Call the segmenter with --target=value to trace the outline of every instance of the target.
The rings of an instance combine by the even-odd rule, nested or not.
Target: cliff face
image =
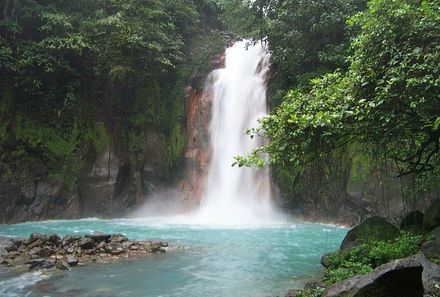
[[[179,183],[179,187],[182,191],[185,204],[188,208],[192,208],[198,205],[201,201],[205,186],[209,168],[210,154],[209,133],[211,117],[212,100],[211,96],[212,92],[206,86],[198,90],[193,87],[188,88],[188,94],[187,131],[188,131],[187,146],[185,156],[185,168],[183,176]],[[212,69],[216,69],[224,67],[225,59],[225,53],[223,52],[216,55],[212,60]],[[208,80],[211,78],[208,76]]]
[[[179,184],[186,196],[189,207],[198,204],[203,185],[203,178],[208,162],[208,137],[210,101],[205,95],[201,87],[208,73],[221,64],[221,54],[232,37],[217,30],[209,30],[193,37],[188,44],[189,60],[170,73],[161,73],[154,77],[139,75],[121,85],[109,84],[103,85],[99,92],[104,97],[97,100],[86,92],[81,92],[79,107],[72,111],[72,125],[67,128],[50,125],[46,120],[21,111],[17,105],[18,92],[11,88],[10,92],[3,92],[0,104],[0,118],[8,128],[0,137],[0,223],[14,223],[32,220],[57,219],[70,219],[88,217],[119,217],[129,214],[150,198],[151,194]]]
[[[64,183],[39,174],[39,168],[29,168],[28,175],[21,177],[3,177],[0,183],[0,222],[7,223],[13,223],[32,220],[55,219],[71,219],[85,217],[116,217],[126,214],[144,202],[150,193],[167,185],[165,154],[167,150],[164,135],[155,131],[150,131],[149,136],[145,143],[143,160],[141,164],[131,162],[124,152],[116,152],[109,147],[103,152],[92,157],[81,170],[74,186],[69,189]]]
[[[391,162],[379,162],[368,158],[361,153],[348,150],[343,150],[323,160],[315,162],[291,175],[284,175],[278,174],[277,179],[281,192],[281,198],[284,207],[292,211],[295,217],[300,219],[333,223],[345,225],[355,225],[365,218],[376,215],[386,217],[391,221],[399,223],[402,216],[409,211],[416,209],[424,211],[432,200],[438,199],[438,193],[439,185],[433,184],[422,186],[417,182],[413,176],[398,177],[398,172]]]

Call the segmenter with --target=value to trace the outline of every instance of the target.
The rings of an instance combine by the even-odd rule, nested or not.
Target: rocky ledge
[[[168,243],[160,241],[153,241],[141,240],[137,241],[129,240],[125,235],[119,234],[106,234],[99,232],[95,232],[84,236],[66,236],[62,238],[55,234],[42,234],[32,233],[28,239],[20,238],[16,238],[0,237],[0,264],[20,269],[26,268],[30,270],[56,268],[63,270],[70,270],[72,266],[82,265],[93,262],[104,263],[108,263],[122,258],[141,257],[153,254],[166,252],[168,247]]]

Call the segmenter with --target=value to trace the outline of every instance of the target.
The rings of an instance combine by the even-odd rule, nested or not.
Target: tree
[[[353,50],[349,70],[345,73],[340,71],[312,80],[310,91],[290,90],[280,107],[269,116],[261,120],[261,128],[249,131],[250,136],[262,136],[270,138],[271,142],[266,146],[258,149],[246,158],[239,157],[237,161],[239,165],[255,165],[263,166],[265,162],[260,157],[260,153],[270,153],[269,163],[286,168],[300,165],[321,157],[344,145],[355,142],[374,148],[374,152],[396,161],[401,168],[401,174],[420,173],[438,168],[439,161],[440,113],[440,9],[437,0],[425,1],[420,5],[416,1],[374,0],[369,3],[369,8],[366,12],[360,13],[351,19],[351,24],[361,27],[361,31],[352,44]]]

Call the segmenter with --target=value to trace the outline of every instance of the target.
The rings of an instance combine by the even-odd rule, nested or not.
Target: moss
[[[420,251],[420,245],[428,238],[423,236],[411,234],[403,231],[398,237],[392,240],[373,240],[363,244],[347,250],[342,250],[329,254],[325,256],[325,262],[327,269],[324,276],[324,280],[327,285],[331,285],[335,283],[352,277],[356,275],[368,273],[378,266],[393,260],[408,257]]]
[[[93,143],[94,146],[97,152],[102,152],[108,147],[111,142],[111,139],[106,127],[106,125],[102,122],[98,121],[98,122],[93,123],[93,126],[87,129],[84,136],[86,141],[89,142]]]
[[[352,161],[351,164],[349,182],[349,187],[357,186],[367,183],[368,179],[371,174],[372,167],[374,163],[371,159],[368,154],[363,151],[360,144],[356,143],[352,143],[349,148],[349,152]]]
[[[201,34],[199,34],[192,39],[188,47],[189,57],[188,65],[192,67],[183,70],[187,72],[182,75],[187,76],[193,75],[193,78],[191,82],[192,86],[197,90],[201,90],[204,86],[204,81],[208,74],[213,70],[212,59],[223,52],[229,39],[230,40],[234,38],[214,29],[213,31],[206,31]]]

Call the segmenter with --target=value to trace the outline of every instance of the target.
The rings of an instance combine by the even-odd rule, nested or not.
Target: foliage
[[[243,1],[237,0],[220,0],[219,5],[222,10],[222,19],[225,27],[244,36],[265,40],[269,43],[272,56],[274,72],[279,89],[283,90],[288,87],[297,86],[306,87],[309,79],[324,73],[348,66],[346,60],[349,50],[349,40],[352,35],[352,29],[346,26],[347,18],[365,8],[366,0],[353,1],[337,0],[315,0],[311,1],[291,0],[247,0]]]
[[[369,9],[351,18],[350,23],[362,29],[352,43],[353,53],[350,59],[350,66],[347,72],[337,71],[311,81],[310,91],[290,90],[285,97],[283,103],[269,116],[261,120],[261,128],[249,131],[250,136],[263,136],[271,139],[270,144],[255,151],[246,158],[239,157],[236,162],[240,165],[265,165],[260,153],[270,153],[269,163],[286,168],[307,163],[328,154],[336,149],[349,143],[357,142],[369,147],[377,155],[395,160],[402,174],[415,173],[419,174],[434,169],[439,163],[439,143],[440,131],[437,124],[440,107],[440,39],[437,31],[440,26],[440,9],[436,0],[423,1],[421,5],[414,1],[374,0],[369,3]]]
[[[182,157],[185,144],[184,107],[184,85],[189,81],[191,73],[187,64],[199,54],[192,41],[195,35],[202,35],[206,23],[215,25],[217,17],[217,5],[211,0],[165,0],[88,0],[66,1],[4,1],[0,3],[0,92],[2,100],[0,104],[0,134],[1,168],[18,176],[23,160],[46,164],[48,169],[44,174],[71,184],[89,157],[107,149],[116,138],[120,142],[119,146],[134,154],[142,162],[144,131],[152,128],[162,133],[170,147],[167,157],[170,169],[177,164],[177,160]]]
[[[328,269],[325,274],[324,279],[327,284],[332,284],[342,280],[347,279],[355,275],[368,273],[378,266],[393,260],[410,256],[416,253],[420,250],[421,243],[425,240],[422,235],[414,235],[410,233],[402,232],[398,238],[390,241],[372,241],[367,244],[360,245],[347,250],[341,250],[330,254],[326,256],[326,262]]]
[[[324,288],[317,287],[319,288],[305,288],[305,289],[300,291],[297,295],[299,297],[321,297],[325,290]]]
[[[355,13],[365,8],[366,1],[356,1],[334,0],[327,1],[317,0],[310,1],[284,0],[282,1],[274,1],[268,12],[267,36],[269,44],[273,53],[273,61],[279,70],[278,75],[283,87],[291,87],[296,86],[307,87],[309,79],[334,70],[347,67],[346,58],[349,52],[349,41],[354,31],[346,25],[346,20]]]

